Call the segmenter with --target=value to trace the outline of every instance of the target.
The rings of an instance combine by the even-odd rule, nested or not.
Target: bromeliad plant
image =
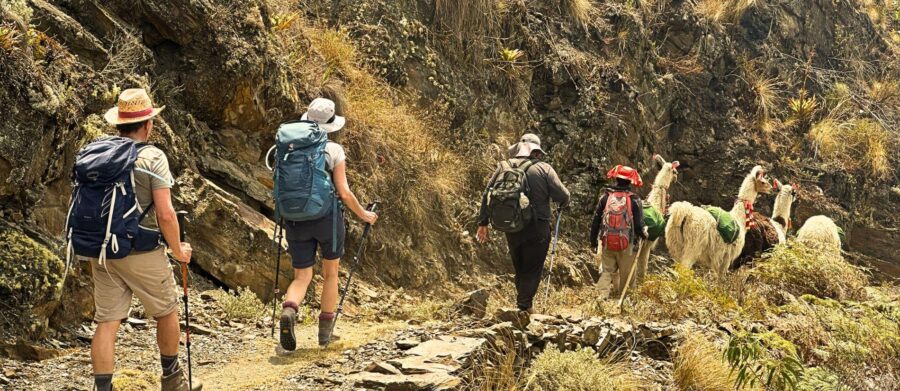
[[[519,49],[502,48],[499,52],[499,56],[501,61],[505,63],[511,64],[515,63],[521,59],[525,54],[525,52]]]
[[[732,335],[725,350],[724,355],[733,371],[737,372],[735,380],[735,389],[740,389],[746,386],[753,388],[757,386],[763,386],[767,389],[775,389],[780,390],[795,389],[803,373],[803,366],[799,360],[795,345],[773,332],[758,333],[742,331]]]
[[[797,122],[804,123],[808,122],[812,117],[818,106],[818,102],[814,96],[807,96],[807,90],[800,89],[798,97],[789,99],[788,104],[792,114],[791,119]]]

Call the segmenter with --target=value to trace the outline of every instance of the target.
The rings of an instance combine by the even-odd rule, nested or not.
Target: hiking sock
[[[319,344],[323,346],[327,344],[331,341],[334,324],[336,317],[336,312],[322,312],[319,316],[319,331],[318,336]]]
[[[162,375],[163,377],[167,377],[178,371],[179,367],[179,364],[177,355],[175,356],[160,355],[161,364],[163,372]]]
[[[298,303],[291,301],[285,301],[283,304],[283,309],[287,309],[288,308],[293,309],[294,313],[298,313],[299,311],[299,307]]]
[[[113,374],[94,374],[95,389],[99,391],[112,391],[112,380]]]

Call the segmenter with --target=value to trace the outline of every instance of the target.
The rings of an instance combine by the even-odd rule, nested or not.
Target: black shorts
[[[323,258],[331,260],[341,258],[344,254],[345,226],[342,211],[339,209],[318,220],[299,222],[285,222],[285,234],[288,244],[288,250],[292,259],[292,266],[296,269],[301,269],[311,267],[315,264],[317,246]]]

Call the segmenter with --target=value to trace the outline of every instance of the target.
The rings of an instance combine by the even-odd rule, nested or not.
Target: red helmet
[[[633,185],[637,187],[642,187],[643,183],[638,172],[634,169],[630,167],[621,165],[617,165],[607,173],[607,178],[618,178],[630,180]]]

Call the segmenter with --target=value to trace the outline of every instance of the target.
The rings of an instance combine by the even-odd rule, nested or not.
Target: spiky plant
[[[815,96],[808,96],[807,90],[801,89],[799,92],[798,97],[789,99],[788,104],[791,113],[791,120],[802,123],[808,122],[814,115],[818,107],[818,102]]]
[[[511,63],[509,64],[515,63],[521,59],[525,54],[525,52],[519,49],[502,48],[498,53],[501,61],[505,63]]]
[[[17,34],[15,30],[7,26],[0,26],[0,48],[8,51],[13,49],[16,44]]]
[[[295,12],[288,13],[284,13],[278,14],[270,18],[271,23],[272,27],[271,28],[272,32],[278,32],[286,30],[292,27],[299,18],[299,14]]]

